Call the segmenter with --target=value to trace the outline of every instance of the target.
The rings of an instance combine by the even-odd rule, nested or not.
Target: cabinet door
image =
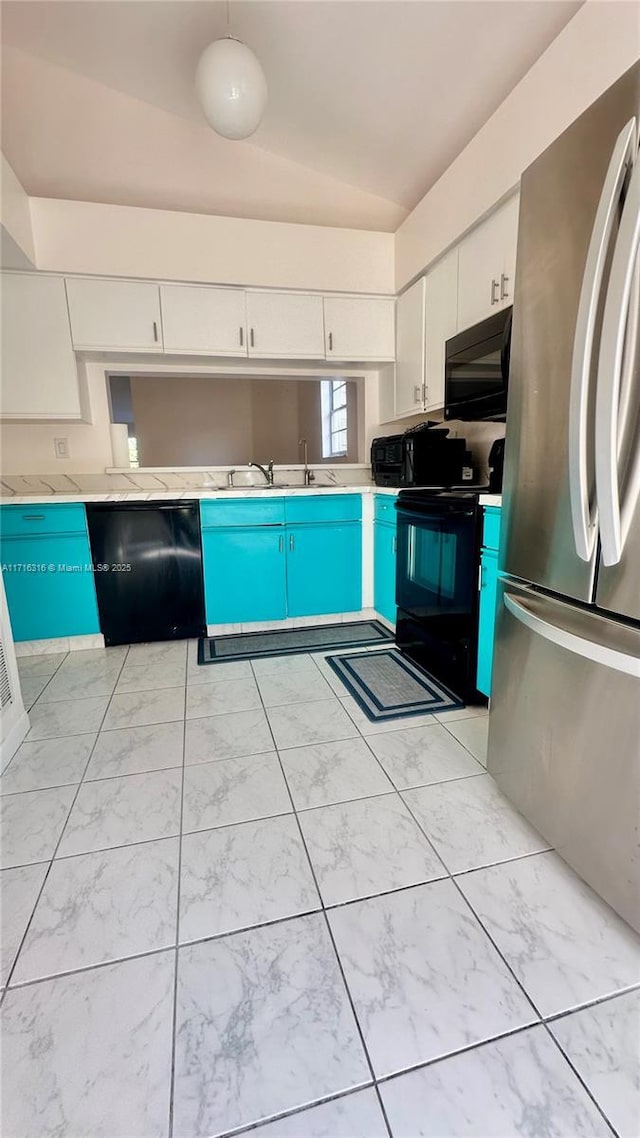
[[[240,289],[224,289],[184,285],[163,285],[160,288],[164,350],[214,355],[247,356],[245,293]]]
[[[512,303],[512,289],[515,264],[515,246],[517,237],[518,198],[516,194],[492,213],[463,239],[459,247],[458,329],[462,331],[490,315],[500,308]],[[507,283],[502,280],[503,275],[511,277]]]
[[[86,278],[66,278],[66,284],[73,345],[76,349],[125,350],[162,350],[162,337],[159,289],[157,283]]]
[[[246,296],[247,302],[247,323],[249,331],[249,356],[257,358],[298,358],[323,359],[325,354],[322,297],[317,295],[270,292],[248,292]]]
[[[44,537],[4,538],[2,549],[2,569],[14,640],[21,641],[93,634],[100,632],[89,542],[84,533]]]
[[[362,549],[361,524],[356,522],[338,524],[287,526],[287,583],[288,615],[292,617],[360,611],[362,604]]]
[[[286,583],[284,527],[259,527],[202,530],[202,538],[206,624],[237,623],[283,619],[286,615]]]
[[[457,332],[458,284],[458,250],[456,246],[427,273],[425,280],[425,337],[426,341],[425,398],[425,410],[443,408],[445,389],[445,342]]]
[[[391,623],[396,624],[396,571],[397,549],[396,526],[375,521],[374,526],[374,609]]]
[[[72,346],[64,283],[64,278],[33,273],[8,273],[2,273],[2,385],[1,414],[3,418],[47,419],[79,419],[83,418],[76,360]]]
[[[394,411],[396,418],[418,413],[424,409],[425,357],[425,279],[421,278],[398,298],[396,317],[396,366]]]
[[[519,214],[519,194],[516,194],[506,202],[500,211],[502,262],[499,301],[500,308],[513,304],[516,267],[516,260]]]
[[[395,357],[395,302],[394,298],[334,297],[324,296],[324,307],[325,347],[327,359],[346,360],[371,360],[392,361]]]
[[[498,573],[497,569],[498,555],[494,550],[483,550],[481,556],[480,596],[478,638],[477,683],[477,688],[487,696],[491,696],[491,685],[494,645]]]

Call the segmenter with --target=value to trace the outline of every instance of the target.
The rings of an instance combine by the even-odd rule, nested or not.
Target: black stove
[[[397,503],[397,571],[396,584],[397,614],[396,643],[401,650],[467,703],[486,703],[486,698],[476,687],[479,589],[478,584],[482,522],[479,495],[485,488],[450,490],[421,488],[399,492]]]

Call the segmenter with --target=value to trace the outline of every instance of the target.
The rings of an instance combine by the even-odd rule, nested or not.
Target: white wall
[[[56,474],[98,472],[113,464],[109,424],[109,414],[104,365],[92,364],[87,366],[87,384],[92,423],[34,423],[0,422],[0,434],[3,474]],[[55,457],[54,438],[63,437],[69,439],[69,459],[59,459]]]
[[[51,271],[144,277],[287,288],[394,293],[394,234],[388,233],[263,221],[44,198],[31,198],[37,268]]]
[[[0,152],[0,222],[4,230],[32,264],[36,262],[32,227],[30,200],[5,157]]]
[[[449,168],[405,220],[396,233],[396,287],[399,291],[516,186],[522,173],[551,142],[640,57],[640,9],[636,1],[588,0]]]

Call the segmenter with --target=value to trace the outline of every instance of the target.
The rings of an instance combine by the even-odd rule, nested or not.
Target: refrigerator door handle
[[[640,657],[589,639],[580,635],[559,623],[548,621],[530,608],[525,600],[510,593],[504,592],[504,604],[508,611],[522,624],[537,634],[566,650],[594,662],[640,679]]]
[[[623,185],[629,167],[633,161],[637,146],[636,120],[634,116],[620,132],[613,150],[595,218],[587,255],[576,321],[572,361],[569,418],[569,483],[571,512],[575,545],[578,556],[585,561],[591,561],[596,542],[598,517],[596,502],[591,500],[587,446],[588,442],[589,392],[592,367],[593,343],[604,272]]]
[[[624,433],[634,429],[639,410],[640,392],[633,390],[635,360],[638,349],[638,281],[640,246],[640,159],[635,165],[627,191],[612,262],[603,318],[596,395],[596,487],[599,512],[603,563],[608,566],[620,563],[640,491],[640,447],[635,439],[635,454],[630,451]],[[621,476],[628,455],[624,501],[621,505]]]

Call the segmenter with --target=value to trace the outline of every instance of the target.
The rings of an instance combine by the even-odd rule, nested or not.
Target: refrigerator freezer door
[[[640,630],[609,620],[600,615],[554,600],[507,579],[500,581],[496,650],[489,732],[488,770],[520,811],[596,891],[631,924],[640,931],[640,854],[638,849],[640,812]]]
[[[592,234],[617,140],[640,106],[640,65],[635,65],[562,135],[523,175],[522,181],[506,439],[501,568],[508,573],[584,602],[592,600],[597,552],[595,541],[590,559],[584,562],[576,550],[570,496],[570,395],[576,326]],[[591,334],[590,365],[584,369],[587,388],[583,427],[588,446],[583,461],[584,493],[590,499],[594,518],[594,431],[595,381],[603,303],[597,302]],[[611,251],[617,235],[617,222],[610,228],[602,282],[606,288]]]

